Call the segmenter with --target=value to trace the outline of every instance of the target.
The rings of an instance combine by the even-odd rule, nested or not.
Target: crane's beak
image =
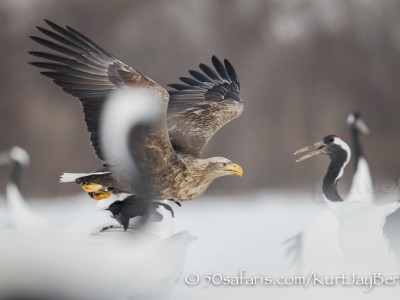
[[[364,134],[366,135],[369,134],[369,129],[365,122],[360,118],[355,122],[355,127]]]
[[[314,144],[315,145],[305,147],[300,149],[296,151],[293,155],[296,155],[304,152],[308,152],[309,153],[296,160],[296,162],[300,162],[305,160],[316,155],[323,154],[326,152],[324,150],[326,146],[323,142],[318,142]]]

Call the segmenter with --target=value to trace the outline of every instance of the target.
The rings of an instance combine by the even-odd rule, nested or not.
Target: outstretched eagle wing
[[[216,71],[204,64],[200,64],[199,67],[202,72],[191,70],[189,72],[192,77],[181,77],[180,80],[185,84],[170,84],[169,86],[176,90],[169,91],[170,97],[168,108],[168,127],[172,145],[177,152],[191,155],[195,157],[200,157],[205,146],[213,135],[223,126],[240,115],[243,110],[243,105],[240,96],[240,85],[239,80],[234,68],[229,61],[225,59],[223,64],[217,57],[213,56],[212,61]]]
[[[51,30],[40,27],[36,28],[47,37],[47,39],[34,36],[30,37],[36,42],[56,52],[52,53],[33,51],[28,53],[34,56],[48,60],[44,62],[31,62],[32,65],[48,70],[41,73],[51,79],[66,92],[79,99],[83,108],[85,120],[92,145],[97,156],[102,160],[106,162],[100,142],[100,123],[101,113],[110,94],[119,88],[126,86],[137,86],[150,88],[156,92],[166,108],[168,101],[168,94],[166,90],[152,80],[121,61],[72,28],[68,27],[64,28],[52,22],[45,20]],[[162,138],[167,138],[167,131]],[[169,140],[164,142],[169,145]]]

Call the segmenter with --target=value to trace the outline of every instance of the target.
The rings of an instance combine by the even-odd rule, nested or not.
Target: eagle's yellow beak
[[[228,164],[225,170],[233,174],[241,177],[243,174],[243,169],[240,165],[236,164]]]

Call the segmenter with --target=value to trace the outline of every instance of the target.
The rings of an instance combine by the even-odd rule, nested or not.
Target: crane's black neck
[[[12,161],[11,166],[10,183],[16,184],[14,185],[19,188],[20,188],[20,184],[22,175],[24,168],[22,164],[20,162],[16,161]]]
[[[357,170],[358,162],[360,158],[364,157],[364,154],[361,146],[360,139],[360,131],[353,125],[352,124],[350,131],[352,139],[353,148],[352,150],[354,157],[354,168],[355,172]]]
[[[346,151],[339,147],[337,147],[334,151],[328,154],[331,160],[326,174],[323,181],[323,192],[326,198],[330,201],[334,202],[338,202],[343,201],[337,190],[337,181],[341,176],[344,168],[348,160],[347,157],[348,155]]]

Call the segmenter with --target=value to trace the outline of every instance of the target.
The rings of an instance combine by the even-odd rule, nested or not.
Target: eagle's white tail
[[[63,173],[60,177],[60,178],[59,182],[62,183],[75,182],[76,179],[83,177],[97,175],[102,175],[110,173],[111,172],[93,172],[91,173]]]

